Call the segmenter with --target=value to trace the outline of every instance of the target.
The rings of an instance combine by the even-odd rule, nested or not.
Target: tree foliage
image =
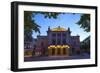
[[[44,17],[45,18],[50,18],[48,19],[54,18],[52,19],[57,19],[57,18],[59,14],[63,14],[65,13],[51,12],[38,12],[34,11],[36,12],[32,11],[24,11],[24,40],[27,41],[32,41],[32,35],[33,31],[36,32],[40,33],[40,30],[41,26],[38,26],[40,25],[36,23],[34,18],[36,18],[34,17],[38,14],[42,14]],[[84,31],[89,32],[90,32],[90,14],[82,14],[80,19],[77,23],[80,27],[84,29]],[[74,14],[73,13],[73,15],[74,15]]]
[[[36,16],[34,15],[40,14],[44,15],[44,18],[52,18],[57,19],[57,16],[62,13],[50,12],[38,12],[28,11],[24,11],[24,37],[25,41],[32,41],[32,33],[33,31],[36,32],[40,33],[40,28],[39,24],[36,23],[34,17]]]
[[[90,14],[82,14],[80,20],[75,24],[77,24],[82,28],[85,30],[83,31],[90,32]]]

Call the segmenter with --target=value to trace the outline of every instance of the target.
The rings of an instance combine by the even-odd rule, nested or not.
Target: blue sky
[[[80,41],[84,40],[84,39],[90,35],[91,34],[86,32],[81,28],[80,27],[80,26],[75,23],[78,21],[79,21],[80,17],[81,14],[74,14],[74,15],[70,13],[71,14],[68,13],[64,14],[60,14],[57,19],[52,19],[54,18],[48,19],[50,18],[43,18],[45,17],[41,14],[37,14],[34,19],[35,19],[35,22],[42,27],[40,29],[41,34],[39,35],[47,35],[47,32],[46,32],[48,28],[49,25],[51,27],[49,28],[54,28],[59,26],[67,29],[69,27],[72,32],[71,35],[74,36],[79,35],[80,37]],[[33,38],[36,38],[38,34],[38,33],[33,32],[33,36],[32,34]]]

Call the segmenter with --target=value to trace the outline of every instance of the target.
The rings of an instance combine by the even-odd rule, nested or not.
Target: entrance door
[[[52,55],[55,55],[55,49],[53,47],[52,51]]]
[[[67,55],[67,49],[65,48],[63,48],[63,55]]]
[[[61,49],[59,47],[57,50],[57,55],[61,55]]]

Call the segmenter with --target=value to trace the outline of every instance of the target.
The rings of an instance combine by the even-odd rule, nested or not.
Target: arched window
[[[41,42],[41,46],[45,45],[43,44],[45,43]]]

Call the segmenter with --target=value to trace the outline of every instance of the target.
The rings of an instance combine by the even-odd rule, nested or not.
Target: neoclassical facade
[[[71,33],[70,28],[66,29],[65,28],[61,28],[59,25],[57,28],[50,29],[50,27],[49,27],[47,32],[48,40],[48,49],[49,55],[67,55],[67,56],[71,55],[71,54],[79,51],[80,49],[80,43],[79,36],[71,36]],[[53,48],[50,48],[51,47]]]
[[[77,34],[77,36],[71,36],[71,33],[70,28],[66,29],[65,28],[61,28],[59,25],[57,28],[50,29],[52,28],[48,27],[47,34],[47,36],[37,36],[37,46],[36,44],[37,48],[43,49],[43,52],[42,53],[45,54],[49,56],[62,56],[66,55],[67,56],[71,55],[75,53],[79,53],[80,49],[80,38]],[[39,52],[41,53],[41,51]]]
[[[71,33],[70,28],[66,29],[59,26],[55,28],[50,29],[52,28],[48,27],[47,34],[47,36],[44,36],[38,35],[34,45],[33,52],[34,50],[34,54],[32,55],[39,56],[68,56],[80,53],[80,36],[76,35],[78,36],[72,36]]]

